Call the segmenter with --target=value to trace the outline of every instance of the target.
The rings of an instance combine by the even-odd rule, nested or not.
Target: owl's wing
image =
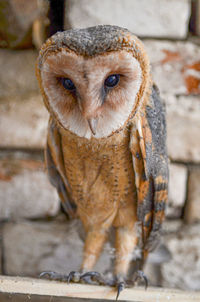
[[[71,196],[70,192],[71,190],[65,174],[63,159],[62,145],[61,136],[59,132],[58,127],[51,117],[49,123],[48,130],[47,143],[45,153],[45,159],[49,178],[52,185],[56,187],[58,193],[62,203],[63,208],[70,218],[74,218],[76,215],[76,207],[73,201],[70,196]]]
[[[137,212],[139,223],[142,227],[142,245],[144,253],[153,249],[156,245],[158,240],[161,227],[164,217],[164,213],[168,195],[168,160],[166,148],[166,132],[165,109],[161,102],[158,90],[156,86],[153,86],[151,95],[140,113],[135,116],[136,120],[135,126],[131,133],[130,146],[133,158],[133,164],[135,172],[135,179],[137,191],[137,200],[138,198]]]

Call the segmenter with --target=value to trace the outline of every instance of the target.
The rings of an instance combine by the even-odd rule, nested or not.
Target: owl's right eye
[[[74,91],[76,88],[73,82],[68,78],[61,78],[61,82],[64,88],[70,91]]]

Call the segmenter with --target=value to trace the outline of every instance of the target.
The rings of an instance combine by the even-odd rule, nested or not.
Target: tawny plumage
[[[125,282],[136,245],[140,246],[142,262],[146,257],[148,252],[156,244],[164,216],[164,211],[167,198],[168,170],[166,148],[166,135],[165,114],[157,89],[152,83],[148,58],[146,54],[142,43],[130,31],[114,26],[99,26],[86,29],[72,30],[58,33],[50,38],[42,48],[38,59],[37,74],[45,104],[50,113],[46,154],[46,161],[51,182],[57,189],[61,200],[67,212],[70,217],[79,217],[83,224],[86,231],[86,236],[82,267],[83,272],[91,271],[97,260],[107,236],[108,231],[112,225],[116,230],[116,237],[115,244],[116,252],[113,284],[120,286]]]

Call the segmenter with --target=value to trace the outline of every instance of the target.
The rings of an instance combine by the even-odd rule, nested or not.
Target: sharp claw
[[[141,279],[143,279],[145,283],[145,291],[147,289],[148,285],[148,280],[143,271],[138,270],[137,273],[135,280],[135,281],[140,278]]]
[[[147,290],[148,286],[148,280],[146,276],[144,274],[143,278],[145,282],[145,290]]]
[[[41,278],[45,276],[50,276],[51,277],[54,273],[55,275],[55,272],[45,271],[41,273],[40,272],[39,278]]]
[[[39,278],[41,278],[47,274],[49,273],[47,272],[43,272],[39,274]]]
[[[93,281],[95,281],[99,283],[100,283],[102,278],[100,273],[93,271],[89,272],[87,272],[81,275],[81,280],[82,280],[87,283],[92,284],[93,284]]]
[[[71,280],[72,280],[77,283],[78,282],[79,282],[81,278],[81,274],[79,272],[71,271],[68,276],[67,279],[68,284]]]
[[[69,284],[72,279],[75,272],[73,270],[72,273],[71,271],[67,277],[67,284],[68,282]]]
[[[97,284],[110,285],[109,282],[109,280],[106,281],[101,274],[95,271],[90,271],[92,272],[87,272],[82,275],[81,278],[82,279],[85,281],[86,279],[87,281],[87,277],[92,281],[99,283]],[[91,283],[90,281],[89,283]]]
[[[97,272],[93,271],[85,273],[80,277],[84,279],[85,277],[87,277],[85,278],[90,277],[90,279],[94,280],[95,281],[100,281],[98,280],[102,279],[101,274]]]
[[[87,272],[82,275],[81,277],[84,277],[82,278],[87,277],[100,277],[100,273],[93,271],[89,272]]]
[[[117,293],[116,300],[118,300],[118,298],[122,290],[124,290],[125,286],[125,283],[124,282],[120,282],[117,286]]]

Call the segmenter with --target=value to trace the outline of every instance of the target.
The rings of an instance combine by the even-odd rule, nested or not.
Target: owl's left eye
[[[104,84],[106,87],[111,88],[117,85],[119,81],[120,77],[120,75],[118,74],[113,74],[109,76],[108,76],[105,81]]]
[[[61,82],[64,88],[70,91],[74,91],[76,88],[73,82],[68,78],[61,78]]]

